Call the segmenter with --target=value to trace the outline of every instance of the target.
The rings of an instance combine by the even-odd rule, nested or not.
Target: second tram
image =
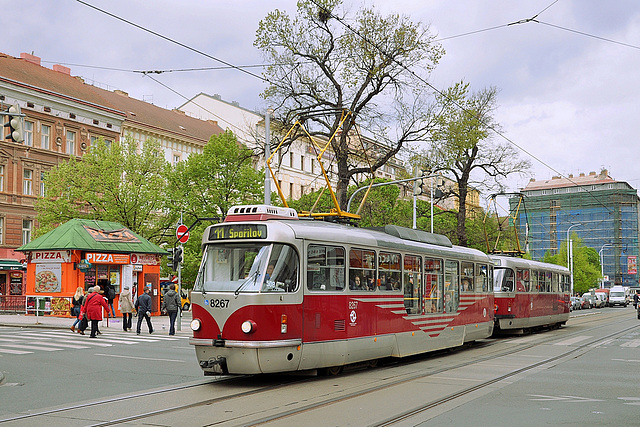
[[[496,332],[505,331],[527,330],[542,327],[559,326],[565,324],[569,318],[570,310],[570,277],[568,268],[558,265],[505,256],[489,255],[494,264],[494,287]]]

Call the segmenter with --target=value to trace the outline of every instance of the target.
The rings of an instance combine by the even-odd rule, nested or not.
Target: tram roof
[[[511,257],[505,256],[489,255],[490,259],[494,262],[496,266],[509,267],[534,268],[539,269],[553,270],[560,271],[564,273],[569,273],[569,268],[559,265],[546,263],[538,261],[521,258]]]
[[[452,245],[446,236],[423,232],[393,225],[379,228],[361,228],[319,221],[305,220],[297,221],[271,221],[267,223],[280,222],[289,226],[297,238],[347,244],[354,246],[361,245],[406,251],[423,252],[427,250],[444,255],[454,253],[465,258],[480,257],[489,260],[486,254],[476,249]]]

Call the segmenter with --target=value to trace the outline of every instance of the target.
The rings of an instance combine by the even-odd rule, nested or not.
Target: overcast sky
[[[546,180],[559,173],[566,175],[608,169],[612,178],[629,182],[635,189],[640,184],[638,130],[640,106],[640,0],[534,0],[524,1],[502,0],[487,1],[473,0],[346,0],[346,4],[356,9],[362,4],[373,5],[385,13],[396,12],[429,25],[447,52],[430,79],[434,86],[442,90],[460,80],[470,83],[474,91],[493,85],[499,89],[497,119],[504,133],[533,164],[532,176],[539,180]],[[41,57],[43,66],[50,67],[57,62],[69,66],[72,73],[101,88],[125,90],[131,96],[167,108],[175,108],[200,92],[221,95],[225,101],[238,101],[244,108],[264,110],[265,105],[259,95],[265,87],[260,79],[237,70],[226,68],[203,71],[181,71],[145,76],[135,70],[173,70],[208,67],[225,67],[216,58],[237,66],[258,65],[262,63],[261,53],[252,47],[258,22],[276,8],[295,15],[296,0],[85,0],[91,5],[206,54],[200,54],[96,10],[76,0],[22,0],[3,3],[0,21],[3,31],[0,51],[16,57],[25,51]],[[529,177],[509,180],[509,190],[516,191],[527,184]],[[538,20],[514,25],[508,24],[534,17]],[[260,75],[261,68],[246,69]]]

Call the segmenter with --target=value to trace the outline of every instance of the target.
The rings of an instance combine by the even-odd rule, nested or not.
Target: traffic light
[[[420,179],[414,181],[413,195],[416,196],[427,193],[426,192],[426,186],[427,184],[424,179]]]
[[[179,267],[183,260],[183,248],[181,247],[176,247],[174,251],[172,264],[173,266],[173,270],[177,271]]]
[[[21,114],[21,110],[19,104],[14,104],[9,108],[9,112],[8,123],[4,125],[9,128],[9,135],[7,135],[7,138],[11,138],[14,142],[24,142],[23,121]]]
[[[168,260],[168,265],[175,271],[177,271],[179,267],[183,260],[183,248],[181,247],[177,247],[175,248],[171,248],[167,250],[171,253],[167,256]]]
[[[168,266],[169,266],[174,270],[176,270],[175,265],[175,252],[177,248],[170,248],[167,250],[171,253],[167,256],[168,262]]]

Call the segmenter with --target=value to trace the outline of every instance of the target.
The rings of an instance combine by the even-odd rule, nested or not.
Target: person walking
[[[132,323],[132,314],[134,307],[131,294],[128,286],[125,286],[123,291],[120,294],[119,300],[120,306],[120,310],[122,314],[123,320],[123,331],[131,331]]]
[[[72,313],[76,318],[73,324],[70,328],[72,332],[75,332],[75,327],[80,321],[79,314],[80,316],[82,306],[84,299],[84,291],[82,287],[77,287],[76,291],[72,299]]]
[[[135,304],[135,308],[137,309],[138,318],[137,323],[137,335],[140,335],[141,329],[142,319],[145,317],[149,331],[151,335],[153,332],[153,328],[150,317],[152,306],[152,302],[151,298],[149,294],[152,288],[149,287],[145,287],[144,293],[138,297]]]
[[[102,333],[98,329],[98,322],[102,320],[102,308],[106,309],[107,317],[109,314],[109,307],[105,298],[100,293],[100,286],[96,285],[93,289],[93,292],[86,297],[86,302],[83,307],[83,315],[87,315],[87,319],[91,321],[91,333],[90,338],[96,338],[97,335]]]
[[[176,291],[178,285],[171,285],[169,291],[166,292],[163,298],[162,311],[166,311],[168,313],[170,321],[170,326],[169,335],[175,335],[175,323],[178,311],[181,307],[181,299],[179,295]]]
[[[115,287],[109,282],[106,286],[105,292],[105,296],[107,299],[109,307],[110,307],[111,315],[110,317],[115,318],[115,312],[113,304],[116,294]]]

